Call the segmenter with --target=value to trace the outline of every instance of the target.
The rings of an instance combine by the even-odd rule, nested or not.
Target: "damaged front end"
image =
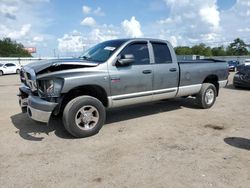
[[[79,61],[73,61],[57,60],[49,61],[45,61],[33,63],[26,66],[21,70],[20,75],[20,79],[22,83],[21,87],[19,89],[19,93],[18,95],[19,99],[19,103],[23,113],[27,112],[28,116],[34,120],[47,123],[48,122],[53,111],[57,111],[59,114],[59,110],[56,109],[61,100],[60,96],[62,87],[63,87],[64,79],[53,76],[53,72],[58,72],[63,71],[71,69],[78,69],[97,66],[98,64],[94,63],[90,63]],[[45,77],[44,75],[50,75]]]

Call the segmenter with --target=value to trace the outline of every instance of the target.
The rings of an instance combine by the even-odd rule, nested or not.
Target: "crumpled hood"
[[[82,59],[78,58],[76,59],[71,58],[67,59],[59,59],[43,60],[34,62],[24,66],[24,69],[33,69],[35,73],[38,73],[48,68],[53,68],[57,70],[59,69],[59,70],[79,68],[90,67],[94,67],[99,65],[99,63],[94,62],[86,61]]]

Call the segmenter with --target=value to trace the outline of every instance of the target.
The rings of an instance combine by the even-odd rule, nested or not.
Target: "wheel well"
[[[218,77],[215,75],[210,75],[207,77],[206,78],[203,82],[204,83],[209,83],[213,84],[216,88],[217,92],[217,97],[219,94],[219,86]]]
[[[62,100],[61,103],[60,108],[60,112],[62,112],[67,104],[68,102],[77,97],[84,95],[92,96],[92,97],[96,98],[101,101],[104,106],[107,107],[108,105],[108,99],[107,94],[103,88],[99,86],[93,85],[84,85],[86,86],[82,86],[74,88],[68,92],[68,93],[64,95]]]

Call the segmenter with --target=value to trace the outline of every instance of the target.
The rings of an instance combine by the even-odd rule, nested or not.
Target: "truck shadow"
[[[248,139],[240,137],[228,137],[224,139],[224,142],[227,143],[227,144],[237,148],[248,150],[250,150],[250,139]]]
[[[23,139],[33,141],[41,141],[52,133],[54,132],[55,135],[61,138],[67,139],[71,139],[73,138],[65,129],[60,118],[54,117],[51,118],[49,124],[42,123],[34,121],[30,119],[29,119],[27,115],[22,113],[20,113],[15,115],[11,116],[11,120],[13,124],[18,130],[16,131]]]
[[[117,122],[124,121],[131,119],[138,118],[149,115],[168,112],[169,111],[177,110],[182,108],[186,108],[199,109],[195,103],[195,99],[191,98],[182,99],[184,98],[179,98],[175,99],[160,101],[157,102],[131,106],[120,108],[109,110],[107,110],[107,114],[106,125]],[[64,139],[74,139],[65,129],[62,122],[60,117],[52,117],[48,125],[43,123],[36,122],[28,118],[27,114],[20,113],[15,115],[11,116],[11,120],[14,126],[18,129],[16,133],[20,135],[23,139],[33,141],[41,141],[53,133],[57,136]]]
[[[127,120],[137,118],[154,114],[162,113],[166,112],[180,109],[183,107],[187,108],[198,109],[194,99],[192,98],[185,98],[187,99],[182,98],[178,98],[176,99],[164,100],[151,103],[136,105],[126,107],[107,110],[107,114],[106,125],[109,124]]]
[[[250,90],[250,88],[243,88],[239,87],[235,88],[236,87],[232,84],[228,84],[225,88],[226,89],[236,90],[240,90],[244,91],[245,89],[245,91]]]

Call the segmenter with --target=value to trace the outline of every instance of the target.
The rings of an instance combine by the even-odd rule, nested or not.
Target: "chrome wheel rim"
[[[87,105],[80,108],[76,114],[75,118],[75,122],[78,127],[83,130],[90,130],[94,128],[97,124],[99,120],[99,113],[97,109],[93,106],[89,105]]]
[[[213,89],[208,89],[205,94],[205,100],[206,104],[207,104],[209,105],[213,103],[214,99],[215,96],[214,91]]]

